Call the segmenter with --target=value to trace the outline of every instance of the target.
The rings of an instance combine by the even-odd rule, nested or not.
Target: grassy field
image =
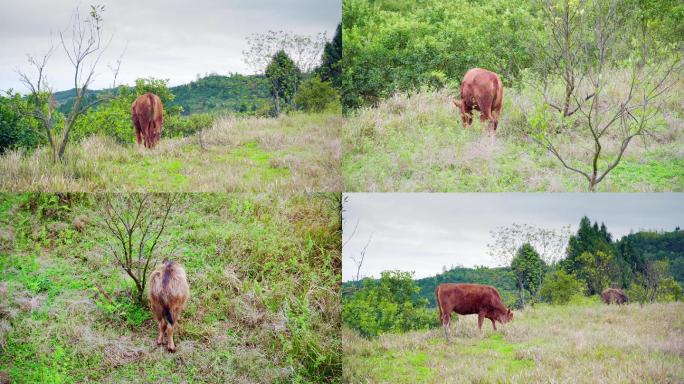
[[[0,191],[185,191],[191,192],[208,191],[293,191],[341,191],[342,186],[340,168],[342,117],[335,114],[307,114],[295,113],[274,119],[262,118],[222,118],[201,134],[205,149],[200,146],[199,135],[178,139],[163,139],[155,149],[148,150],[132,145],[122,146],[107,138],[94,136],[69,146],[65,163],[54,166],[49,160],[47,148],[40,148],[29,155],[16,150],[0,157]]]
[[[474,124],[467,129],[463,128],[459,114],[451,102],[453,92],[446,91],[417,93],[410,96],[398,95],[382,102],[378,107],[359,110],[349,118],[344,129],[342,169],[346,191],[438,191],[443,192],[466,191],[545,191],[588,191],[588,182],[583,177],[562,167],[561,163],[546,150],[515,132],[515,124],[526,124],[521,112],[521,105],[526,98],[512,89],[507,89],[496,138],[492,138],[481,124],[476,111]],[[684,191],[684,105],[681,98],[674,97],[669,103],[653,137],[634,139],[628,148],[621,162],[595,189],[603,192]],[[561,147],[570,164],[588,166],[588,151],[593,145],[590,139],[567,133],[562,139]],[[604,153],[615,154],[619,142],[612,138],[603,143]]]
[[[155,345],[156,326],[148,309],[132,301],[133,282],[114,261],[105,244],[107,233],[99,224],[98,202],[92,194],[53,195],[32,193],[0,195],[0,382],[33,383],[81,382],[218,383],[339,382],[341,374],[341,349],[339,307],[340,247],[339,196],[325,194],[301,195],[192,194],[179,196],[181,208],[172,213],[161,253],[186,266],[191,295],[176,337],[177,351],[174,355]]]
[[[343,328],[343,381],[358,383],[510,383],[680,383],[684,381],[684,303],[631,304],[626,306],[605,306],[596,299],[591,302],[587,300],[566,306],[539,305],[515,313],[513,322],[498,327],[500,331],[493,331],[489,320],[484,323],[482,335],[477,332],[477,316],[466,316],[452,322],[451,333],[452,343],[447,345],[441,328],[400,334],[386,334],[372,341],[362,338],[347,328]]]

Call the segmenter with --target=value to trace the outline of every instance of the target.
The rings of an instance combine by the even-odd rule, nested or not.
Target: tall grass
[[[529,124],[527,117],[538,99],[529,87],[505,88],[504,103],[496,136],[490,136],[486,127],[481,125],[476,111],[474,125],[464,130],[458,112],[451,103],[455,90],[424,91],[409,95],[398,94],[382,102],[377,107],[358,110],[348,119],[343,134],[344,152],[342,162],[345,190],[358,191],[588,191],[588,183],[583,177],[564,168],[554,156],[521,133],[522,129]],[[633,140],[619,165],[597,187],[597,191],[684,191],[684,80],[678,79],[673,91],[663,105],[661,117],[653,122],[653,135]],[[575,165],[586,164],[591,160],[589,153],[593,142],[582,129],[563,132],[559,145],[568,163]],[[603,144],[604,160],[617,153],[618,137],[609,137]]]
[[[184,208],[171,216],[163,242],[169,244],[159,251],[185,266],[192,295],[180,320],[176,354],[170,354],[155,344],[156,326],[148,309],[133,302],[133,285],[104,245],[107,232],[97,224],[99,212],[93,195],[65,195],[68,202],[42,194],[0,195],[0,235],[2,254],[0,261],[0,374],[14,382],[231,382],[259,383],[282,382],[339,382],[341,373],[341,352],[339,307],[340,257],[339,199],[332,195],[219,194],[182,194],[179,202]]]
[[[447,345],[442,329],[411,332],[404,334],[386,334],[375,340],[366,340],[347,328],[343,329],[343,377],[345,382],[391,383],[532,383],[674,383],[684,381],[684,303],[680,302],[641,305],[605,306],[596,300],[590,303],[585,301],[565,306],[538,305],[515,313],[513,321],[493,331],[489,323],[484,323],[482,336],[478,333],[476,316],[462,316],[451,324],[452,343]]]
[[[294,113],[273,119],[252,117],[246,118],[226,117],[218,119],[212,126],[190,137],[163,139],[154,150],[145,150],[134,145],[120,145],[109,137],[92,136],[69,146],[65,162],[53,166],[47,148],[39,148],[30,154],[23,151],[10,151],[0,157],[0,189],[7,191],[170,191],[342,191],[340,167],[342,118],[335,114],[312,114]]]

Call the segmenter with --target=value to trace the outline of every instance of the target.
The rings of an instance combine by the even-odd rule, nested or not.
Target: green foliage
[[[341,63],[343,49],[342,46],[342,26],[340,22],[337,27],[332,41],[326,43],[323,51],[322,62],[318,70],[320,74],[321,80],[330,82],[335,88],[339,90],[341,86],[342,66],[342,61]]]
[[[656,293],[656,301],[662,302],[679,301],[684,297],[684,292],[680,284],[672,277],[668,277],[661,280],[658,286]]]
[[[26,100],[16,93],[8,93],[7,97],[0,95],[0,154],[8,149],[21,148],[34,148],[43,141],[37,133],[39,126],[37,121],[24,113],[29,108]]]
[[[524,243],[520,248],[511,263],[511,269],[516,279],[519,290],[520,297],[522,305],[524,306],[524,290],[528,291],[535,297],[541,285],[544,277],[544,264],[536,250],[528,243]]]
[[[624,259],[629,263],[633,270],[638,271],[644,271],[647,261],[665,260],[669,260],[670,271],[675,279],[679,284],[684,284],[684,231],[678,228],[670,232],[639,231],[641,232],[628,234],[618,241],[616,245]]]
[[[185,137],[190,136],[204,129],[207,129],[211,127],[216,119],[215,115],[207,113],[199,113],[197,114],[193,114],[188,116],[176,115],[169,116],[164,122],[164,129],[162,133],[164,137]]]
[[[322,81],[317,76],[314,76],[302,82],[298,89],[294,99],[296,106],[307,112],[314,112],[318,113],[326,111],[340,110],[339,95],[329,82]]]
[[[596,251],[595,253],[583,252],[577,259],[582,266],[582,272],[586,279],[588,290],[591,294],[598,294],[608,287],[616,274],[614,257],[601,251]]]
[[[546,277],[540,289],[540,296],[546,301],[558,305],[564,305],[569,303],[573,296],[582,294],[584,283],[578,280],[574,275],[567,274],[564,270],[560,269],[555,271]]]
[[[508,83],[518,75],[520,69],[531,67],[533,58],[527,48],[540,40],[541,23],[531,2],[519,0],[490,0],[474,2],[465,0],[444,0],[416,3],[410,0],[350,0],[343,2],[343,100],[343,106],[350,108],[374,104],[396,92],[416,90],[430,81],[434,83],[435,73],[442,73],[448,79],[459,81],[467,70],[474,67],[483,67],[501,74],[504,82]]]
[[[267,67],[266,66],[265,74],[271,85],[271,94],[274,100],[275,106],[275,114],[277,115],[288,106],[294,97],[300,80],[300,72],[292,59],[282,50],[276,53]]]
[[[385,332],[405,332],[410,330],[425,329],[438,323],[434,311],[427,308],[427,300],[416,296],[420,289],[412,280],[412,273],[397,271],[383,271],[379,280],[367,278],[362,281],[361,287],[343,296],[342,313],[342,320],[349,327],[358,330],[363,336],[372,337]]]

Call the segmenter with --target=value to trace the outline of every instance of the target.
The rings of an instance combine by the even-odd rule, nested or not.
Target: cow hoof
[[[169,347],[167,348],[169,352],[174,353],[176,352],[176,348],[174,347]]]

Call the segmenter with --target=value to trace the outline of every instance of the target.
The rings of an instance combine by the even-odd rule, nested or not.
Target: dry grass
[[[451,103],[453,92],[448,90],[433,92],[425,91],[410,95],[400,94],[385,100],[376,107],[359,110],[348,119],[344,131],[344,152],[342,163],[345,191],[438,191],[443,192],[466,191],[588,191],[588,182],[583,177],[564,168],[554,156],[521,134],[520,129],[528,124],[527,117],[533,108],[534,92],[507,88],[505,92],[504,104],[496,136],[492,137],[476,116],[474,124],[467,129],[463,128],[458,112]],[[665,191],[684,191],[684,78],[678,82],[669,98],[661,103],[662,116],[653,121],[653,136],[633,140],[619,165],[597,187],[598,191],[626,192]],[[588,168],[593,142],[580,128],[576,132],[565,132],[559,140],[560,150],[569,164]],[[617,137],[608,137],[602,144],[606,160],[616,154],[619,144]],[[610,92],[620,92],[611,88]]]
[[[11,151],[0,157],[0,189],[7,191],[202,191],[287,191],[291,192],[314,191],[342,191],[340,167],[342,118],[334,114],[306,114],[296,113],[274,119],[229,117],[220,119],[201,134],[206,148],[200,148],[199,135],[178,139],[163,139],[154,150],[144,150],[133,145],[123,146],[106,137],[91,137],[69,147],[65,162],[57,165],[51,164],[47,148],[40,148],[33,152]]]
[[[475,316],[462,317],[451,325],[452,344],[447,344],[441,329],[400,334],[386,334],[370,342],[347,329],[343,330],[343,377],[345,382],[379,383],[384,382],[475,383],[681,383],[684,379],[684,303],[658,303],[645,305],[607,306],[595,302],[558,307],[543,305],[516,312],[513,322],[501,327],[495,333],[488,322],[483,327],[483,335],[478,334]]]

